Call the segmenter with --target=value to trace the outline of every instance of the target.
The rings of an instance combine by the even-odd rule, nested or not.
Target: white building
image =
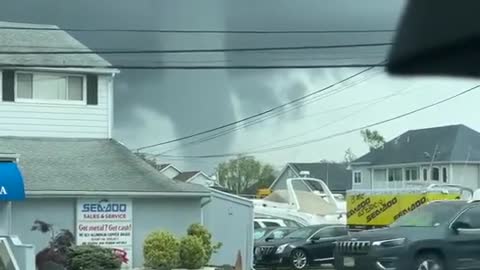
[[[10,166],[0,166],[0,182],[14,180],[18,182],[18,186],[6,185],[8,192],[0,192],[0,256],[4,256],[2,246],[3,240],[17,234],[24,243],[34,244],[36,253],[48,245],[49,237],[30,230],[34,221],[40,220],[53,224],[56,230],[66,229],[76,234],[77,245],[88,242],[106,245],[106,240],[89,238],[93,234],[78,229],[96,227],[86,225],[98,222],[119,222],[130,230],[119,239],[108,239],[108,247],[122,249],[127,255],[129,268],[143,266],[143,242],[147,234],[160,229],[169,231],[179,236],[184,236],[189,225],[208,221],[211,227],[215,216],[205,217],[209,203],[216,203],[210,190],[202,186],[173,180],[163,175],[112,138],[113,120],[113,80],[117,70],[109,68],[110,64],[71,36],[55,26],[8,23],[0,23],[0,47],[2,51],[36,51],[28,54],[0,54],[0,161]],[[231,250],[222,250],[222,256],[214,257],[217,263],[234,263],[236,252],[241,249],[245,264],[251,264],[252,251],[243,243],[229,243]],[[90,220],[94,216],[102,216],[98,209],[108,209],[104,204],[122,205],[126,215],[105,215],[118,216],[123,220]],[[238,202],[238,210],[231,210],[232,215],[243,220],[222,220],[222,223],[243,224],[244,234],[250,224],[253,229],[253,220],[245,219],[245,203]],[[32,270],[36,268],[23,259],[15,270]],[[53,54],[46,52],[56,51],[85,51],[85,54]],[[95,215],[83,215],[90,205],[99,206]],[[7,29],[11,27],[24,27],[28,29]],[[230,242],[227,238],[213,241]],[[219,232],[212,231],[215,237]],[[29,29],[39,27],[43,30]]]
[[[408,131],[385,144],[383,148],[374,150],[352,162],[351,166],[352,172],[352,183],[353,189],[368,189],[399,188],[408,186],[408,183],[422,183],[426,184],[437,183],[446,183],[457,184],[476,189],[480,187],[480,133],[464,125],[445,126]]]

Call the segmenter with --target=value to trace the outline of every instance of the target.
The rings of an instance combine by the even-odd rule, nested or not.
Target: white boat
[[[322,180],[313,178],[304,177],[300,178],[293,178],[287,179],[286,190],[277,190],[273,192],[268,196],[262,199],[257,199],[253,200],[254,208],[254,212],[256,216],[268,216],[291,220],[295,221],[305,226],[320,224],[346,224],[346,204],[341,195],[334,195]],[[309,181],[318,183],[323,191],[314,191],[294,190],[294,181]]]

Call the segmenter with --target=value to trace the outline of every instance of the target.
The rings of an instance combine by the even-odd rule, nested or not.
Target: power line
[[[158,143],[145,146],[136,149],[138,151],[171,143],[180,141],[205,134],[209,133],[247,121],[270,113],[285,107],[291,104],[299,102],[317,94],[327,90],[336,86],[344,82],[362,74],[374,68],[375,67],[369,67],[348,77],[330,85],[319,90],[310,93],[304,96],[294,99],[291,101],[269,109],[242,119],[229,123],[213,128],[182,137],[165,141]]]
[[[41,31],[57,31],[80,32],[116,32],[151,33],[167,33],[190,34],[320,34],[355,33],[388,33],[395,32],[395,30],[386,29],[358,30],[227,30],[205,29],[132,29],[110,28],[89,28],[63,28],[41,27],[23,27],[5,26],[1,26],[0,29],[9,30],[18,30]]]
[[[192,66],[172,65],[147,66],[139,65],[97,65],[99,66],[91,65],[65,65],[37,64],[0,64],[0,67],[5,68],[69,68],[92,69],[121,69],[154,70],[219,70],[242,69],[248,69],[253,70],[260,69],[311,69],[334,68],[366,68],[385,67],[385,64],[346,64],[310,65],[233,65],[229,66],[225,65],[190,65]]]
[[[209,136],[183,144],[177,147],[172,148],[155,155],[162,155],[177,149],[182,148],[189,146],[198,144],[218,138],[243,129],[263,122],[289,112],[297,109],[304,106],[318,101],[328,97],[332,95],[337,94],[346,90],[374,77],[372,76],[351,84],[344,87],[321,96],[314,97],[313,99],[301,103],[296,106],[285,111],[281,111],[271,114],[263,116],[263,118],[255,119],[252,121],[244,123],[240,126],[235,126],[229,129],[221,131]]]
[[[322,125],[297,134],[265,144],[255,147],[260,148],[266,146],[274,144],[279,144],[277,143],[288,141],[295,138],[302,137],[332,125],[345,120],[352,116],[358,115],[360,113],[365,110],[367,110],[374,106],[391,98],[408,92],[408,90],[411,86],[392,94],[387,95],[379,99],[376,99],[370,102],[365,106],[346,115],[338,119],[333,120]]]
[[[263,47],[241,48],[225,48],[203,49],[179,49],[157,50],[84,50],[44,51],[43,50],[37,51],[0,51],[0,55],[29,55],[33,54],[37,55],[52,55],[89,54],[166,54],[197,53],[207,53],[230,52],[240,52],[263,51],[272,51],[295,50],[329,49],[342,48],[372,47],[392,46],[392,43],[365,43],[363,44],[357,44],[323,45],[297,46],[275,47]]]
[[[228,153],[221,154],[203,155],[187,155],[183,156],[171,155],[165,155],[165,157],[188,158],[208,158],[229,157],[243,155],[247,155],[254,154],[271,152],[293,148],[313,143],[319,142],[333,138],[345,135],[365,129],[369,128],[399,119],[433,107],[451,100],[468,93],[480,87],[480,84],[473,87],[451,96],[430,104],[402,114],[383,120],[377,122],[341,132],[336,133],[320,138],[282,146],[267,148],[248,152]]]

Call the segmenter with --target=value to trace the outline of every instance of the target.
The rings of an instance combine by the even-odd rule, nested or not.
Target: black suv
[[[334,253],[336,269],[387,270],[428,270],[433,269],[437,270],[452,269],[480,269],[480,202],[456,201],[435,201],[420,207],[399,219],[387,228],[353,233],[345,240],[337,241]]]

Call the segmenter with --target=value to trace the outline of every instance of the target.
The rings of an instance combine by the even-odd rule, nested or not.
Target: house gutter
[[[207,205],[212,202],[212,195],[210,194],[205,201],[202,201],[200,207],[201,207],[200,210],[201,219],[200,222],[201,225],[205,225],[204,208]]]
[[[121,196],[144,197],[160,197],[169,198],[173,197],[182,198],[211,197],[210,192],[146,192],[124,191],[126,192],[118,191],[30,191],[25,192],[28,198],[61,197],[61,198],[80,197],[105,196]]]

